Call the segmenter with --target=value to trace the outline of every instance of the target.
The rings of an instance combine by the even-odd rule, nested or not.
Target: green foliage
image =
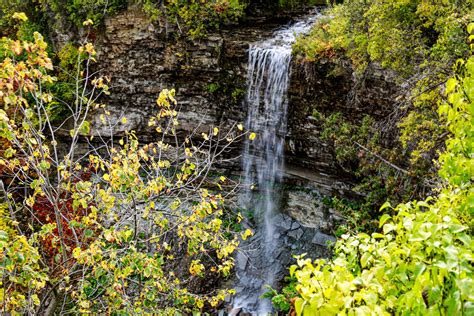
[[[19,28],[27,28],[31,27],[30,24],[36,24],[39,20],[34,18],[34,22],[28,21],[26,23],[18,24],[18,19],[13,17],[16,12],[25,12],[30,18],[34,16],[37,17],[36,11],[34,7],[30,1],[20,0],[0,0],[0,29],[4,35],[12,35],[17,33]]]
[[[0,3],[0,10],[2,14],[0,21],[0,29],[5,31],[11,35],[11,30],[15,28],[15,21],[12,17],[15,12],[25,12],[32,22],[22,24],[22,29],[34,28],[34,30],[39,32],[50,31],[56,27],[64,27],[69,25],[73,25],[77,28],[82,28],[85,20],[91,20],[95,26],[101,26],[105,16],[114,14],[127,7],[127,0],[68,0],[64,1],[58,0],[2,0]],[[55,21],[52,21],[50,13],[54,14]],[[30,30],[29,34],[34,34]],[[60,22],[59,24],[54,22]]]
[[[243,15],[245,4],[238,0],[202,1],[194,1],[172,0],[167,3],[166,10],[167,16],[177,19],[176,21],[182,20],[186,26],[188,34],[191,38],[201,37],[206,34],[207,29],[217,28],[222,24],[232,22]]]
[[[410,164],[417,167],[412,170],[417,171],[421,174],[420,170],[426,170],[432,166],[431,161],[426,157],[436,157],[436,151],[442,148],[444,142],[445,128],[439,121],[439,117],[437,114],[438,101],[442,99],[442,89],[439,87],[424,92],[420,92],[414,100],[412,104],[413,110],[408,112],[406,116],[402,118],[398,125],[400,129],[400,138],[403,148],[410,151]],[[421,81],[413,92],[427,88]]]
[[[465,223],[470,225],[472,231],[474,231],[474,187],[472,182],[474,178],[474,159],[473,159],[474,147],[474,57],[470,57],[466,62],[460,61],[457,63],[458,68],[456,76],[449,79],[446,85],[446,92],[448,96],[447,102],[443,102],[440,106],[438,112],[443,121],[446,122],[447,128],[451,135],[446,143],[446,151],[441,154],[439,160],[441,167],[439,173],[440,176],[447,181],[447,185],[454,190],[456,194],[451,196],[451,207],[457,211],[459,215]]]
[[[245,94],[245,90],[241,81],[241,79],[236,76],[221,76],[214,82],[210,82],[206,87],[206,91],[212,95],[217,99],[221,99],[227,102],[229,101],[229,95],[230,97],[230,101],[235,105],[242,101]]]
[[[288,313],[291,309],[292,301],[298,294],[296,287],[297,280],[294,276],[290,276],[285,278],[286,284],[282,289],[280,293],[270,287],[268,287],[266,292],[261,296],[264,298],[270,298],[274,307],[277,311],[282,312]]]
[[[207,89],[211,94],[215,93],[221,88],[219,83],[212,82],[214,83],[211,83],[207,85]]]
[[[373,118],[367,115],[363,117],[360,125],[351,124],[351,123],[344,119],[343,114],[339,112],[330,114],[326,119],[321,113],[313,113],[313,117],[319,117],[323,125],[323,130],[321,136],[323,140],[334,142],[336,153],[336,159],[343,165],[352,161],[359,150],[354,146],[354,142],[365,143],[369,142],[370,147],[376,145],[377,141],[380,137],[378,132],[374,127],[375,122]]]
[[[362,315],[375,314],[382,315],[399,314],[468,315],[474,313],[474,241],[471,236],[474,202],[473,169],[474,139],[474,56],[466,62],[461,62],[456,76],[449,80],[446,87],[447,101],[439,105],[439,113],[451,134],[446,143],[446,151],[439,156],[440,174],[443,180],[437,196],[424,201],[401,204],[395,208],[396,216],[384,215],[380,218],[381,233],[366,234],[362,233],[355,236],[345,235],[335,244],[335,257],[331,260],[315,260],[299,258],[297,265],[291,267],[290,274],[298,280],[297,290],[300,296],[294,303],[297,314],[322,315],[342,313]]]
[[[371,201],[353,201],[343,198],[333,197],[331,198],[326,198],[323,202],[330,208],[338,210],[346,221],[338,227],[334,233],[335,237],[340,237],[341,235],[349,233],[368,232],[373,232],[377,231],[378,217],[381,213],[374,210]]]
[[[40,263],[41,259],[37,248],[33,246],[34,241],[22,235],[13,234],[10,228],[9,233],[0,229],[0,250],[2,254],[0,258],[0,310],[15,314],[35,314],[35,310],[40,303],[40,299],[38,295],[45,286],[48,279],[45,269],[41,267]],[[0,227],[4,225],[4,217],[0,217]]]
[[[43,10],[47,11],[50,10],[56,14],[59,20],[65,15],[69,21],[78,27],[82,26],[84,21],[91,19],[95,25],[101,25],[105,16],[114,14],[127,7],[127,0],[69,0],[65,1],[57,0],[39,0]]]
[[[468,51],[468,46],[465,40],[465,26],[472,13],[473,5],[471,1],[458,1],[410,0],[405,1],[391,0],[387,1],[371,0],[353,0],[331,7],[326,14],[332,19],[324,19],[317,23],[312,32],[306,37],[300,38],[295,46],[295,51],[298,55],[314,60],[327,56],[327,51],[334,51],[347,55],[352,61],[355,68],[362,71],[370,61],[378,61],[384,66],[396,70],[402,75],[410,76],[419,67],[433,67],[433,63],[444,68],[458,58],[464,56]]]
[[[10,236],[13,236],[15,233],[14,227],[12,225],[10,215],[10,211],[8,205],[5,203],[0,203],[0,231],[3,231]]]
[[[149,15],[152,20],[156,20],[160,16],[166,16],[171,23],[176,23],[179,29],[192,39],[198,38],[206,36],[208,30],[217,29],[222,25],[236,22],[239,17],[243,16],[246,5],[245,1],[239,0],[220,0],[216,1],[204,0],[193,0],[189,1],[183,0],[169,0],[165,1],[151,0],[136,0],[142,7],[145,12]]]
[[[336,197],[332,206],[346,214],[350,221],[345,229],[358,230],[363,227],[373,231],[374,224],[378,215],[374,210],[380,206],[388,199],[392,202],[399,203],[408,199],[413,196],[417,197],[422,195],[420,183],[424,180],[421,175],[426,175],[428,166],[423,166],[414,163],[407,166],[405,162],[408,156],[401,146],[394,145],[391,149],[383,145],[387,140],[383,138],[374,118],[368,115],[359,120],[349,119],[341,112],[336,112],[326,116],[314,110],[313,116],[322,127],[321,138],[333,144],[337,161],[346,172],[354,174],[358,180],[358,184],[353,188],[363,196],[360,203],[342,203]],[[406,166],[406,171],[398,166]]]
[[[86,56],[80,53],[78,47],[72,43],[66,43],[55,55],[53,61],[55,65],[56,82],[49,87],[57,100],[49,104],[49,108],[51,109],[52,116],[51,118],[53,122],[66,119],[67,109],[62,105],[67,104],[71,104],[74,102],[76,95],[76,83],[79,78],[81,78],[81,72],[85,66],[80,62],[86,60]]]

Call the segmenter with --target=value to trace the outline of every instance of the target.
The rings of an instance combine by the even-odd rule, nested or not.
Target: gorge
[[[473,139],[474,3],[469,0],[436,1],[432,0],[340,0],[198,0],[183,1],[131,0],[9,0],[0,3],[0,239],[0,309],[4,314],[49,315],[77,314],[240,315],[425,315],[468,315],[474,310],[473,245]]]
[[[257,134],[253,141],[245,140],[230,152],[228,156],[243,156],[218,165],[218,170],[229,176],[240,177],[243,191],[234,206],[251,217],[245,220],[255,235],[242,244],[236,257],[235,280],[230,282],[237,292],[230,305],[235,310],[263,315],[271,311],[270,300],[259,298],[268,290],[267,286],[278,288],[283,284],[287,267],[293,262],[292,255],[306,253],[312,258],[327,257],[330,253],[326,246],[335,240],[334,231],[344,220],[341,214],[324,203],[324,199],[334,196],[353,198],[358,196],[351,190],[353,178],[338,166],[332,144],[320,140],[321,126],[316,125],[311,116],[314,108],[331,112],[338,108],[356,116],[372,111],[381,116],[392,111],[388,105],[394,92],[389,73],[378,71],[369,72],[364,86],[356,88],[350,67],[334,77],[325,63],[318,65],[319,69],[308,69],[292,61],[291,46],[297,36],[308,31],[318,17],[313,8],[300,9],[279,19],[257,18],[257,27],[250,23],[211,34],[197,43],[174,39],[172,26],[151,25],[142,12],[133,8],[105,21],[106,30],[98,45],[99,67],[113,82],[109,103],[113,121],[119,121],[121,116],[126,112],[127,124],[118,125],[115,134],[120,135],[122,130],[136,130],[142,141],[153,138],[145,120],[153,112],[152,103],[158,92],[165,88],[176,88],[180,108],[178,128],[181,134],[205,132],[212,124],[225,131],[229,126],[245,122],[246,129]],[[347,97],[350,93],[359,96],[359,102],[354,103]]]

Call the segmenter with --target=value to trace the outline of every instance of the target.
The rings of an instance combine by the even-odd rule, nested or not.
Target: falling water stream
[[[288,101],[287,94],[290,76],[290,64],[292,56],[292,46],[298,34],[307,33],[317,17],[312,16],[276,31],[271,39],[251,44],[249,50],[246,103],[248,108],[248,112],[246,125],[247,129],[257,134],[255,140],[246,142],[243,154],[243,174],[246,188],[254,188],[246,190],[241,199],[241,204],[244,209],[253,210],[257,223],[256,234],[248,244],[248,248],[245,252],[239,253],[237,259],[238,263],[237,272],[238,283],[236,287],[237,293],[234,305],[249,313],[260,315],[266,315],[272,311],[270,300],[259,298],[265,291],[265,285],[274,286],[277,275],[282,272],[282,268],[276,259],[276,253],[278,249],[278,238],[275,238],[273,221],[278,210],[278,195],[275,191],[275,183],[282,178],[284,141],[287,130],[287,113]]]

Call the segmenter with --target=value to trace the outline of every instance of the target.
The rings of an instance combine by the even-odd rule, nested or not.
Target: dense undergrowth
[[[377,64],[390,72],[394,84],[400,93],[393,96],[393,110],[383,119],[369,113],[357,115],[342,112],[322,113],[315,107],[313,116],[324,128],[322,138],[334,144],[337,159],[341,166],[358,177],[360,184],[356,187],[366,198],[357,206],[348,202],[346,208],[363,215],[358,224],[350,225],[349,230],[376,230],[378,216],[382,215],[377,209],[387,200],[395,204],[412,199],[424,198],[432,193],[438,179],[437,168],[433,163],[444,148],[446,138],[449,132],[437,114],[438,103],[445,99],[444,91],[446,82],[452,73],[451,69],[458,58],[466,58],[469,54],[468,35],[466,31],[467,24],[474,19],[474,3],[470,1],[398,0],[382,1],[372,0],[368,1],[354,0],[330,7],[326,10],[326,16],[319,20],[308,36],[300,37],[294,47],[294,52],[299,63],[315,63],[327,59],[336,69],[349,61],[355,72],[355,87],[361,84]]]
[[[381,232],[370,234],[361,233],[355,236],[345,235],[336,243],[334,259],[312,261],[299,256],[297,264],[290,269],[291,275],[296,278],[296,288],[299,295],[294,304],[297,314],[314,315],[326,315],[330,314],[379,315],[405,314],[416,315],[469,315],[474,313],[474,275],[473,271],[474,251],[474,242],[472,238],[474,211],[474,187],[472,183],[474,176],[474,121],[474,56],[464,62],[460,60],[456,75],[447,82],[446,90],[447,100],[440,104],[438,110],[439,116],[444,119],[450,134],[446,142],[446,149],[439,158],[441,180],[435,196],[422,201],[415,201],[401,204],[394,208],[396,216],[385,214],[380,219]],[[382,209],[390,207],[387,203]]]

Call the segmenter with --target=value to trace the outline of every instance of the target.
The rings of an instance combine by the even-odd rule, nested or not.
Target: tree
[[[0,227],[0,268],[1,274],[0,307],[4,313],[47,314],[64,311],[86,313],[167,313],[196,311],[216,305],[233,291],[225,289],[219,290],[199,286],[202,280],[228,276],[233,265],[232,254],[238,245],[241,235],[224,227],[224,197],[218,192],[222,185],[232,185],[232,181],[222,176],[213,178],[208,175],[214,164],[235,140],[247,134],[233,129],[223,132],[217,127],[209,127],[209,132],[201,135],[204,141],[196,142],[192,135],[177,135],[178,115],[174,90],[163,90],[158,97],[154,115],[149,121],[149,127],[156,130],[156,141],[142,144],[133,131],[126,131],[118,137],[116,128],[127,123],[126,117],[113,118],[105,105],[100,103],[102,94],[108,94],[108,78],[93,75],[90,69],[96,54],[92,44],[86,41],[78,49],[73,102],[69,104],[55,98],[56,79],[49,74],[53,69],[43,37],[36,31],[33,41],[5,38],[1,39],[0,102],[0,140],[3,145],[0,154],[0,180],[2,193]],[[51,105],[60,103],[67,117],[57,125],[53,122]],[[100,118],[96,124],[90,122],[91,116]],[[26,20],[25,14],[16,14],[17,19]]]

